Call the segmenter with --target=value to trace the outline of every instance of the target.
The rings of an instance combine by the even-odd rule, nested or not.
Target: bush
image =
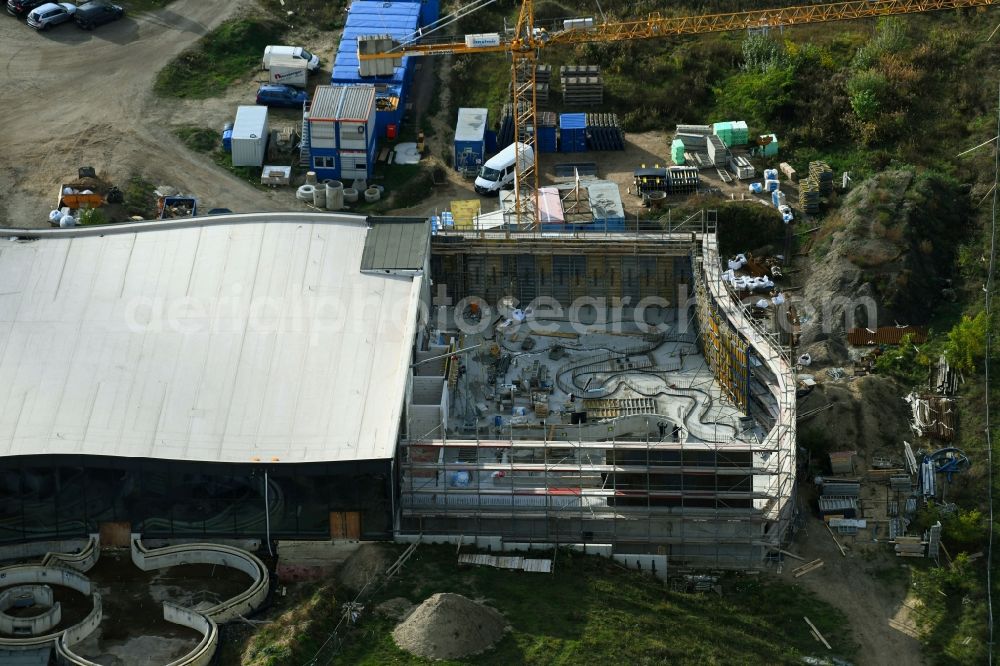
[[[963,316],[962,320],[954,326],[948,334],[948,338],[945,347],[945,353],[948,360],[955,368],[962,371],[971,372],[975,369],[978,362],[985,358],[986,350],[986,338],[989,321],[985,312],[981,312],[974,317]]]
[[[931,359],[926,353],[922,353],[914,344],[911,335],[904,335],[897,347],[886,349],[878,358],[875,366],[878,373],[891,376],[909,385],[920,384],[927,380]]]

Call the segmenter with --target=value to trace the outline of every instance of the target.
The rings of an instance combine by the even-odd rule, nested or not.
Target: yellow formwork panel
[[[476,216],[480,214],[481,206],[479,200],[453,200],[450,204],[452,214],[456,229],[465,230],[470,230],[474,228],[474,221]]]

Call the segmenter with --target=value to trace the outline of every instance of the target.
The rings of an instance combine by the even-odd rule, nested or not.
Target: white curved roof
[[[377,459],[393,455],[415,328],[422,276],[363,273],[359,270],[367,232],[363,217],[342,215],[262,214],[198,219],[177,224],[148,223],[91,236],[98,230],[85,228],[25,242],[0,238],[0,456],[43,454],[84,454],[236,462],[279,460],[283,462]]]

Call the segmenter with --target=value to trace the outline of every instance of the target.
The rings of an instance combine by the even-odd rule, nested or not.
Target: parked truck
[[[268,83],[273,84],[282,84],[301,88],[305,88],[307,84],[308,62],[301,58],[282,54],[270,56],[268,70]]]

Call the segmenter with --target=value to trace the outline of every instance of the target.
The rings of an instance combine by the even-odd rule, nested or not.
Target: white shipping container
[[[563,21],[563,30],[588,29],[594,26],[594,18],[578,18],[576,19],[567,19]]]
[[[237,112],[233,128],[232,139],[232,160],[233,166],[263,166],[268,136],[268,109],[264,106],[239,106]]]
[[[465,45],[470,48],[482,47],[499,46],[501,42],[499,33],[480,33],[476,34],[469,34],[465,35]]]
[[[301,88],[305,88],[307,84],[308,63],[301,58],[285,55],[273,55],[270,60],[270,65],[268,69],[270,84],[283,84]]]

